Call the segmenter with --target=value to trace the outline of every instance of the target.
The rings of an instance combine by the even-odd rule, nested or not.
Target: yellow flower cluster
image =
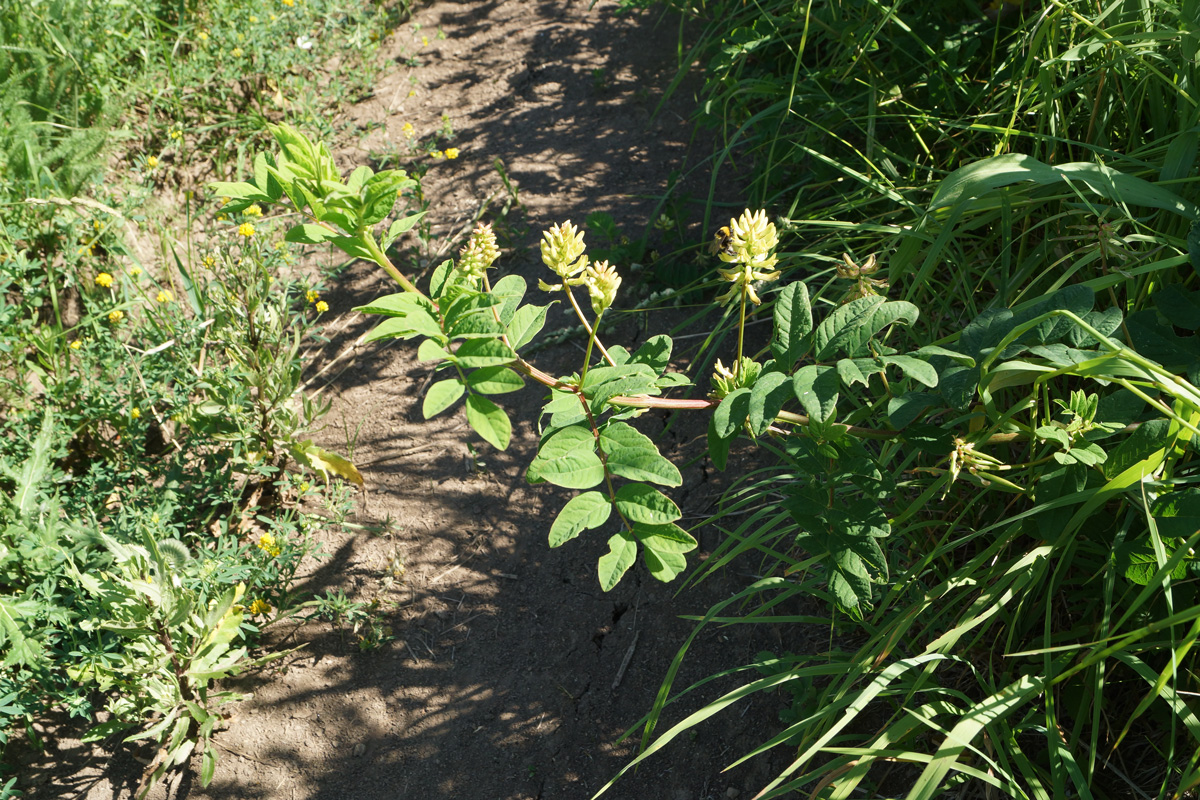
[[[108,319],[110,323],[115,324],[119,323],[124,317],[123,311],[119,309],[115,309],[108,314]]]
[[[157,168],[159,164],[159,159],[155,156],[149,156],[146,160],[146,166],[148,170],[153,170]]]
[[[412,139],[415,135],[415,130],[412,124],[406,121],[402,127],[402,133],[407,137]]]
[[[249,611],[251,615],[265,615],[272,612],[272,606],[266,601],[260,598],[254,600],[249,607]]]
[[[325,301],[321,300],[315,304],[315,308],[318,313],[324,313],[328,311],[329,307]]]
[[[136,420],[140,418],[141,414],[140,409],[134,407],[130,409],[129,414],[130,418]]]
[[[113,284],[113,279],[112,275],[106,272],[100,272],[95,278],[96,285],[106,288],[110,288]]]
[[[159,303],[170,303],[173,299],[171,292],[165,290],[161,290],[157,293],[156,300]]]
[[[255,233],[255,230],[252,224],[248,223],[242,223],[237,230],[238,234],[248,239],[252,237]]]
[[[451,148],[447,148],[444,152],[446,158],[451,160],[455,159],[459,156],[460,152],[458,148],[452,147]]]
[[[315,290],[310,289],[306,293],[306,299],[309,304],[315,303],[319,298],[319,293]]]
[[[263,213],[262,208],[256,203],[246,208],[243,213],[247,216],[256,217],[261,217]]]
[[[263,533],[258,540],[257,547],[262,551],[272,557],[276,557],[280,555],[281,551],[281,547],[273,535],[269,533]]]
[[[127,274],[130,276],[135,278],[142,274],[143,270],[137,265],[127,268]]]

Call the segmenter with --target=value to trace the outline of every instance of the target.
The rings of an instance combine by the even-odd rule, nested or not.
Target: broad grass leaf
[[[498,365],[491,367],[484,367],[469,374],[467,378],[467,384],[473,391],[483,394],[501,394],[516,391],[523,387],[524,383],[520,376],[507,366]]]
[[[579,494],[570,499],[554,520],[549,533],[549,547],[555,548],[577,537],[582,531],[599,528],[611,517],[612,504],[604,494],[594,491]]]
[[[448,408],[464,395],[465,389],[460,379],[456,377],[436,382],[429,389],[423,401],[422,410],[424,419],[430,419]]]
[[[602,590],[606,592],[614,588],[636,560],[637,548],[636,542],[627,532],[623,531],[609,539],[609,552],[598,560],[598,575]]]
[[[494,403],[481,395],[471,393],[465,402],[467,419],[472,428],[490,444],[500,450],[505,450],[510,442],[512,426],[507,414]]]
[[[644,483],[632,483],[621,486],[616,493],[615,500],[617,508],[624,518],[633,523],[639,523],[661,525],[673,522],[681,517],[681,513],[676,504],[658,490]]]
[[[797,281],[785,287],[776,298],[773,315],[774,319],[774,332],[770,345],[772,352],[783,371],[790,371],[805,350],[808,343],[808,336],[813,328],[812,310],[807,287],[803,282]]]
[[[513,348],[517,350],[530,342],[541,330],[544,326],[549,305],[544,306],[526,305],[517,309],[508,325],[508,338]]]
[[[794,396],[790,377],[782,373],[772,371],[760,375],[751,390],[748,408],[748,419],[751,429],[756,436],[763,434],[772,423],[786,402]]]
[[[478,368],[510,363],[516,359],[516,355],[509,347],[499,340],[482,338],[465,340],[454,355],[461,366],[469,368]]]
[[[554,432],[542,442],[539,451],[527,469],[527,480],[532,483],[545,481],[565,488],[582,489],[592,488],[604,480],[604,470],[601,462],[595,451],[595,438],[590,428],[580,425],[573,425]]]
[[[678,486],[682,484],[682,477],[677,467],[669,460],[662,456],[651,439],[624,422],[617,421],[606,424],[600,431],[600,448],[606,455],[606,465],[610,472],[621,477],[637,481],[646,481],[667,486]]]
[[[1080,162],[1051,166],[1027,155],[1009,154],[980,160],[955,171],[941,182],[929,207],[930,211],[954,207],[1001,188],[1028,181],[1038,185],[1082,185],[1106,199],[1123,204],[1137,205],[1167,210],[1194,220],[1200,216],[1200,208],[1180,197],[1166,188],[1100,164]]]

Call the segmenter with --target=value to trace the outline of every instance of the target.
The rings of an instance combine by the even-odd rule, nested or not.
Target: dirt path
[[[351,308],[390,288],[361,264],[342,275],[331,293],[331,341],[320,380],[336,398],[320,442],[343,453],[349,442],[370,490],[351,534],[321,534],[329,557],[304,578],[305,591],[343,588],[351,597],[380,600],[379,618],[396,638],[377,649],[360,654],[351,633],[310,624],[291,640],[310,644],[276,669],[248,678],[238,687],[256,694],[238,707],[219,743],[225,751],[214,782],[206,791],[189,775],[171,796],[283,800],[318,798],[588,798],[629,759],[634,747],[613,742],[648,710],[668,665],[692,625],[677,616],[700,613],[749,579],[728,574],[674,599],[675,587],[655,582],[639,564],[613,593],[602,594],[594,572],[607,532],[553,551],[546,544],[547,525],[569,494],[548,486],[530,487],[522,475],[537,439],[533,424],[542,394],[534,388],[500,398],[515,422],[513,446],[499,454],[471,434],[460,413],[422,422],[419,402],[430,371],[414,359],[415,349],[398,342],[351,348],[368,323]],[[363,132],[337,153],[346,168],[400,145],[405,122],[426,135],[449,114],[461,157],[434,165],[425,187],[436,200],[430,217],[447,229],[464,224],[482,198],[501,188],[492,160],[500,158],[519,187],[526,213],[511,220],[515,247],[502,258],[501,271],[522,273],[535,286],[537,233],[551,223],[605,210],[636,233],[652,218],[671,172],[701,162],[712,146],[693,138],[686,104],[651,115],[674,72],[677,31],[673,22],[614,15],[615,3],[521,0],[454,2],[439,0],[417,13],[418,34],[402,28],[375,96],[351,110],[349,119]],[[780,708],[761,698],[681,741],[605,796],[678,800],[751,796],[769,777],[763,762],[721,774],[720,769],[758,743]],[[696,642],[677,686],[750,660],[762,648],[800,650],[804,643],[767,640],[765,631],[710,630]],[[129,763],[94,782],[43,790],[33,796],[126,797],[137,768]],[[703,513],[715,491],[701,461],[686,468],[684,487],[672,494],[685,512]],[[663,419],[646,415],[639,426],[683,451],[705,424],[663,427]],[[570,342],[536,356],[537,365],[550,371],[572,369],[580,350]],[[635,316],[619,330],[635,347],[647,321]],[[397,555],[407,567],[403,578],[388,588],[384,577]],[[699,694],[706,700],[734,684],[718,682]],[[422,35],[430,39],[414,61],[406,61]]]

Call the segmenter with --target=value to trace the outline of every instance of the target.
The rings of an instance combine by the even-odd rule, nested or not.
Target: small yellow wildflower
[[[169,291],[165,290],[162,290],[157,293],[156,298],[157,303],[168,303],[172,301],[173,297]]]
[[[457,158],[460,153],[459,149],[455,147],[450,147],[452,148],[447,148],[444,152],[446,158],[452,160]]]
[[[284,5],[290,8],[290,7],[294,7],[295,3],[295,0],[281,0]]]
[[[93,220],[92,226],[94,231],[99,231],[101,228],[101,224],[99,220]]]
[[[129,414],[130,418],[136,420],[140,418],[141,414],[140,410],[135,407],[131,408]]]
[[[128,268],[127,270],[127,274],[132,277],[136,277],[140,275],[143,271],[140,267],[135,265]]]
[[[273,610],[271,604],[260,598],[254,600],[249,607],[249,611],[251,615],[263,615],[270,614]]]
[[[414,90],[410,90],[409,94],[408,92],[408,97],[415,97],[417,93],[415,89]]]
[[[265,533],[261,535],[257,544],[258,549],[273,557],[277,557],[281,552],[281,548],[274,536],[269,533]]]
[[[300,483],[299,490],[301,494],[307,493],[311,487],[309,482],[305,481]]]
[[[119,309],[115,309],[108,314],[108,319],[110,323],[115,324],[119,323],[124,317],[123,311]]]
[[[429,40],[427,36],[422,36],[422,46],[426,48],[429,44]]]
[[[440,159],[444,157],[444,153],[440,150],[434,150],[430,152],[430,156],[435,159]]]
[[[197,36],[198,40],[202,42],[207,42],[209,38],[209,35],[207,31],[198,31]]]
[[[261,207],[256,202],[244,210],[243,214],[253,217],[261,217],[263,212]]]
[[[278,17],[274,14],[270,14],[269,17],[270,21],[273,22],[277,21]]]
[[[402,133],[407,137],[412,139],[415,135],[415,130],[412,124],[408,122],[405,122],[402,127]]]
[[[315,304],[315,308],[318,313],[324,313],[328,311],[329,307],[327,303],[323,301],[319,301]]]
[[[236,58],[240,58],[243,54],[243,50],[239,47],[235,47],[230,51],[230,55]]]
[[[237,230],[238,234],[248,239],[252,237],[255,233],[255,230],[252,224],[248,223],[242,223]]]
[[[147,169],[152,170],[156,169],[159,164],[159,159],[155,156],[149,156],[146,161],[146,165]]]
[[[215,264],[215,257],[211,255],[204,258],[203,263],[206,268],[210,270],[214,268]]]
[[[319,298],[319,293],[315,290],[308,290],[306,294],[306,299],[309,304],[315,303]]]
[[[169,137],[173,140],[180,140],[182,136],[182,130],[174,129],[169,131]]]
[[[113,279],[112,275],[106,272],[100,272],[95,278],[96,285],[106,288],[110,288],[113,284]]]
[[[247,21],[251,24],[255,24],[259,21],[257,17],[252,15],[247,18]]]
[[[81,349],[82,345],[81,341],[77,339],[73,341],[69,345],[71,349],[77,350]]]

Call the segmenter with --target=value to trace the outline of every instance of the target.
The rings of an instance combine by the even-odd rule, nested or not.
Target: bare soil
[[[350,527],[320,533],[327,559],[312,562],[301,589],[313,593],[341,589],[356,600],[378,600],[376,617],[395,638],[363,653],[353,631],[317,624],[275,632],[275,644],[305,648],[232,686],[254,696],[238,704],[217,740],[223,754],[212,786],[202,790],[195,769],[156,789],[155,796],[284,800],[319,798],[589,798],[635,754],[638,737],[617,745],[618,738],[648,711],[672,659],[693,626],[680,615],[701,613],[754,578],[728,573],[681,593],[652,579],[640,564],[608,595],[600,590],[594,568],[611,531],[592,532],[560,549],[548,548],[546,530],[570,492],[524,482],[524,468],[536,448],[536,415],[543,397],[537,386],[498,399],[515,422],[513,444],[497,453],[469,431],[461,412],[423,421],[419,405],[431,371],[403,341],[354,346],[371,323],[352,308],[392,288],[383,276],[358,263],[343,272],[328,295],[331,341],[317,358],[309,384],[335,397],[320,444],[352,455],[368,483]],[[417,12],[418,34],[405,25],[388,44],[389,65],[371,98],[348,110],[349,131],[336,154],[345,169],[403,146],[405,122],[428,135],[449,115],[461,156],[436,164],[425,182],[441,234],[466,226],[484,199],[503,189],[492,161],[499,158],[517,184],[524,210],[503,220],[510,241],[499,271],[523,274],[536,294],[538,233],[553,223],[605,210],[636,234],[653,219],[671,173],[701,167],[713,144],[686,121],[691,111],[687,88],[654,113],[676,70],[677,21],[648,15],[617,15],[615,3],[580,0],[436,1]],[[696,800],[754,795],[786,761],[789,752],[721,771],[775,731],[782,699],[759,697],[686,734],[608,792],[605,797]],[[141,769],[125,748],[112,754],[64,742],[28,768],[25,782],[31,798],[128,797]],[[700,455],[706,420],[678,420],[647,414],[638,424],[684,467],[685,485],[671,495],[695,523],[739,465],[719,477]],[[691,647],[676,687],[750,661],[762,650],[810,651],[804,641],[784,641],[767,625],[708,628]],[[669,315],[627,315],[611,338],[632,347],[662,328]],[[715,681],[670,708],[660,732],[709,699],[757,674]],[[550,373],[577,369],[581,347],[569,341],[539,354],[534,361]],[[389,587],[385,575],[398,556],[407,571]],[[709,175],[701,169],[691,175],[704,197]],[[701,531],[703,559],[716,533]],[[688,233],[703,241],[698,213]],[[568,324],[565,315],[554,315],[547,328]]]

